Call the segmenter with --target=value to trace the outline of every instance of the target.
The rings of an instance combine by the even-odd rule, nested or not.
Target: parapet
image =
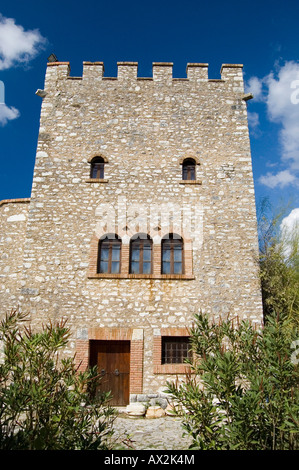
[[[169,85],[174,81],[183,80],[190,82],[197,83],[212,81],[224,82],[233,81],[235,89],[237,85],[243,86],[243,64],[223,64],[220,71],[221,79],[209,79],[208,74],[208,70],[209,64],[205,63],[187,63],[186,78],[173,78],[173,62],[153,62],[152,67],[152,77],[138,77],[138,62],[117,62],[117,77],[104,77],[104,62],[93,62],[83,61],[83,73],[81,77],[74,77],[70,76],[70,62],[49,62],[47,65],[47,70],[45,84],[46,89],[55,81],[64,79],[89,81],[110,80],[116,80],[120,82],[143,80],[152,80],[153,82],[162,83]]]
[[[0,200],[0,206],[5,205],[3,204],[8,204],[12,203],[16,204],[23,203],[28,203],[30,202],[30,198],[19,198],[17,199],[10,199]]]
[[[226,80],[233,79],[235,80],[237,76],[238,77],[243,80],[243,65],[241,64],[223,64],[221,68],[221,75],[222,79]]]

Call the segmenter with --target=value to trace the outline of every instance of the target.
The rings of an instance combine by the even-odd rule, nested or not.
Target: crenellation
[[[208,65],[210,64],[204,63],[188,63],[186,73],[187,73],[187,77],[190,81],[194,81],[199,82],[208,80]]]
[[[169,63],[154,62],[152,65],[153,74],[153,78],[154,82],[157,82],[165,84],[170,84],[172,83],[173,73],[173,63],[169,62]]]
[[[221,78],[231,84],[233,91],[237,93],[244,94],[243,73],[243,65],[241,64],[223,64],[221,68]]]
[[[223,79],[233,76],[242,76],[243,64],[222,64],[221,69],[221,75]]]
[[[83,64],[83,80],[94,81],[101,80],[103,79],[104,71],[104,63],[102,62],[88,62],[84,61]]]
[[[133,84],[136,80],[146,83],[151,82],[169,85],[180,82],[197,84],[201,84],[205,82],[218,84],[229,83],[235,92],[244,93],[242,64],[223,64],[221,68],[221,78],[209,78],[208,73],[209,63],[188,63],[186,69],[186,77],[173,77],[173,62],[153,62],[152,67],[152,77],[138,77],[138,62],[121,61],[117,63],[117,77],[108,77],[104,76],[104,63],[99,61],[95,62],[84,61],[82,77],[74,77],[70,75],[70,62],[52,62],[48,63],[45,81],[45,92],[49,89],[57,87],[59,82],[68,79],[69,81],[82,80],[90,85],[97,82],[104,82],[108,84],[112,81],[127,82],[131,80]],[[243,95],[242,100],[250,99],[250,96]],[[43,97],[42,90],[36,93]]]
[[[137,80],[137,75],[138,63],[136,62],[118,62],[117,65],[118,69],[117,76],[118,80],[122,81],[123,80],[129,80],[133,81]]]
[[[51,62],[47,64],[47,67],[45,79],[45,90],[48,91],[48,89],[55,88],[57,85],[59,80],[62,80],[67,78],[70,74],[70,63],[68,62]]]

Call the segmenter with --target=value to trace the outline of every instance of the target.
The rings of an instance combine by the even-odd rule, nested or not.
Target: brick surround
[[[130,394],[141,394],[143,389],[143,329],[121,328],[90,328],[89,330],[81,329],[77,331],[76,350],[76,363],[79,371],[84,371],[89,365],[90,340],[100,340],[111,341],[115,340],[122,341],[130,341]]]
[[[177,327],[179,328],[163,328],[159,330],[154,331],[153,350],[153,358],[154,374],[185,374],[190,372],[190,364],[161,364],[162,350],[162,338],[166,336],[179,337],[185,336],[188,337],[190,336],[190,332],[187,328],[183,327],[183,328]]]

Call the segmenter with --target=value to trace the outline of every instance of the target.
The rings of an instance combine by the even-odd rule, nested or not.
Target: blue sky
[[[40,114],[41,99],[34,94],[38,88],[43,88],[47,58],[53,51],[60,61],[70,61],[72,76],[82,75],[82,61],[104,61],[106,76],[117,76],[117,61],[138,61],[138,76],[152,76],[152,62],[169,61],[174,63],[174,77],[186,77],[186,66],[188,62],[209,62],[209,78],[220,78],[221,63],[244,63],[244,76],[247,91],[252,91],[255,98],[248,103],[254,180],[257,204],[262,197],[268,197],[274,206],[282,202],[292,202],[288,212],[299,219],[299,30],[298,26],[299,0],[251,0],[205,1],[187,0],[183,2],[165,0],[142,2],[134,0],[120,1],[87,0],[80,2],[65,0],[47,2],[39,0],[0,0],[0,80],[4,84],[5,94],[0,103],[0,199],[30,197]]]

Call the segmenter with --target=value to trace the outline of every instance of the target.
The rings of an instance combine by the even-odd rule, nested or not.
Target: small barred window
[[[181,364],[185,362],[185,360],[191,357],[190,341],[188,336],[179,337],[165,336],[162,339],[162,359],[161,364]]]

